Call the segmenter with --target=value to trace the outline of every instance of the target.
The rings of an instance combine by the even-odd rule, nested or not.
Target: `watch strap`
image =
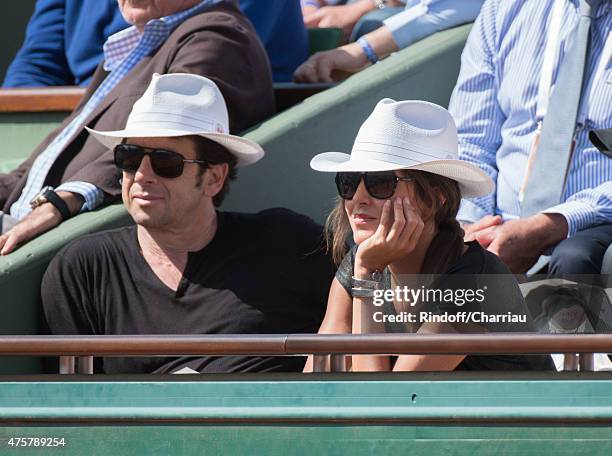
[[[71,214],[67,204],[64,201],[54,190],[49,190],[45,192],[44,196],[48,202],[52,204],[60,213],[62,217],[62,222],[70,218]]]

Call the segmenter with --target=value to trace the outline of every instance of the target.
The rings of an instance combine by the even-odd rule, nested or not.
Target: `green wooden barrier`
[[[224,205],[224,209],[251,212],[271,207],[287,207],[310,216],[321,222],[332,207],[335,193],[332,175],[310,171],[309,160],[317,153],[324,151],[349,151],[358,128],[379,100],[384,97],[399,99],[423,99],[446,105],[458,74],[460,53],[470,28],[466,25],[436,34],[388,58],[331,89],[313,96],[247,132],[246,136],[260,143],[266,151],[267,157],[256,165],[241,170]],[[84,234],[123,225],[129,221],[121,206],[112,206],[92,213],[80,215],[34,240],[7,257],[0,257],[0,334],[35,334],[38,330],[40,310],[39,295],[40,280],[49,261],[61,247],[71,240]],[[45,116],[35,112],[28,123],[23,115],[0,115],[0,132],[10,132],[11,149],[25,155],[56,124],[48,120],[57,114]],[[12,359],[0,361],[0,373],[36,372],[40,367],[32,361]],[[20,157],[17,152],[1,156],[12,164]]]
[[[36,112],[34,113],[0,113],[0,138],[2,138],[2,148],[0,154],[0,169],[2,173],[11,170],[28,156],[47,134],[57,127],[68,113],[66,112]]]
[[[149,377],[120,381],[90,381],[76,376],[67,381],[0,382],[0,454],[38,454],[95,455],[121,454],[166,455],[171,454],[292,455],[313,454],[336,455],[414,454],[423,455],[612,455],[612,375],[579,374],[557,375],[498,374],[482,375],[455,372],[451,374],[345,375],[251,375]],[[10,438],[63,438],[65,446],[50,448],[9,446]]]

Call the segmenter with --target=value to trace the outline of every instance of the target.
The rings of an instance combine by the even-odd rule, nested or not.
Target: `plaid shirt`
[[[142,35],[136,27],[133,26],[116,33],[107,39],[103,46],[104,56],[104,60],[103,67],[105,71],[113,71],[129,54],[138,44]]]
[[[134,25],[111,36],[104,45],[105,57],[105,68],[111,71],[80,112],[53,140],[34,162],[28,175],[27,181],[20,197],[10,208],[10,215],[18,219],[25,217],[31,210],[28,202],[42,189],[49,170],[64,148],[82,129],[85,121],[106,96],[136,64],[159,48],[177,26],[190,17],[226,0],[203,0],[194,7],[167,17],[151,20],[144,26],[144,31],[141,35]],[[55,190],[72,192],[82,195],[85,201],[81,210],[92,210],[102,202],[104,197],[103,191],[91,183],[74,181],[62,184]]]

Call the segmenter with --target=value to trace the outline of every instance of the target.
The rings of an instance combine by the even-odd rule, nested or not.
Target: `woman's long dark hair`
[[[421,271],[422,274],[443,274],[462,255],[464,245],[463,241],[464,233],[456,218],[461,199],[461,194],[457,182],[445,177],[422,171],[406,171],[406,176],[413,177],[419,207],[431,212],[438,230],[427,251]],[[347,251],[347,241],[351,231],[350,224],[344,208],[344,201],[339,197],[336,205],[326,220],[325,229],[325,236],[326,244],[336,264],[340,264]],[[441,202],[437,195],[442,195],[445,201]]]

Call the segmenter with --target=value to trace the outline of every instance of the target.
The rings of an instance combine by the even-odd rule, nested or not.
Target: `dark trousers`
[[[603,257],[607,249],[612,243],[612,224],[604,224],[580,231],[573,236],[562,241],[553,249],[549,267],[549,274],[553,275],[562,274],[600,274],[601,270]]]

